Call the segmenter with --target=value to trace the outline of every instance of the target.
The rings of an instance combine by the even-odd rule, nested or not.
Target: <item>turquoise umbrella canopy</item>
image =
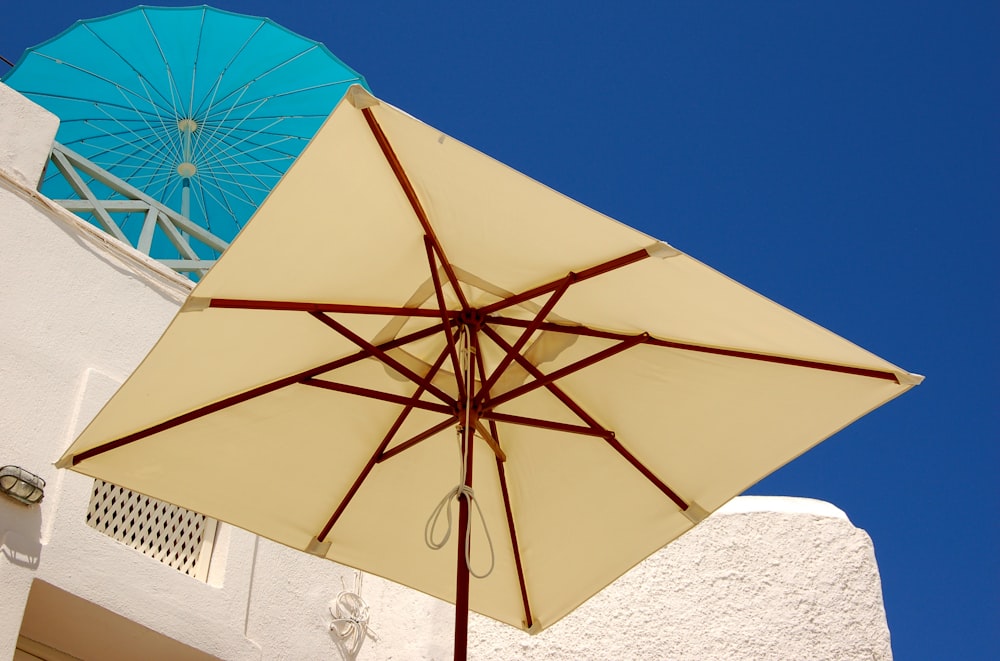
[[[323,44],[300,36],[265,18],[242,15],[208,7],[166,8],[141,6],[107,16],[79,21],[57,36],[26,51],[3,82],[57,115],[61,121],[56,140],[228,242],[236,235],[352,84],[366,84],[362,77],[332,54]],[[55,200],[66,196],[70,186],[50,167],[41,191]],[[141,227],[141,218],[121,227],[133,242]]]

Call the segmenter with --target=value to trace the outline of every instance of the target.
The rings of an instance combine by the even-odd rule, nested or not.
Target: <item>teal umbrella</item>
[[[366,82],[321,44],[289,31],[268,19],[237,14],[208,7],[166,8],[141,6],[104,17],[79,21],[59,35],[26,51],[3,82],[60,117],[57,141],[228,242],[235,236],[307,143],[351,84]],[[51,167],[41,191],[54,200],[71,196],[69,184]],[[142,225],[142,213],[121,223],[124,234],[135,244]],[[171,250],[164,240],[159,250]]]

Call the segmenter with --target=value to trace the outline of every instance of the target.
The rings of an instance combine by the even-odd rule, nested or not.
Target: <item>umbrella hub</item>
[[[459,313],[458,317],[460,324],[468,329],[472,333],[478,332],[486,316],[479,309],[471,308],[465,308]]]
[[[184,191],[182,191],[182,213],[186,216],[190,214],[189,201],[188,181],[197,174],[198,169],[193,160],[192,136],[199,128],[198,123],[193,118],[182,118],[177,122],[181,137],[182,162],[177,167],[177,173],[184,181]]]
[[[189,161],[183,161],[177,167],[177,174],[183,178],[188,179],[194,176],[197,172],[197,168],[195,164]]]
[[[478,420],[478,419],[484,408],[482,403],[474,401],[470,402],[464,400],[460,400],[455,403],[455,413],[463,414],[462,420],[464,423],[465,419],[464,414],[468,412],[472,417],[472,421]]]

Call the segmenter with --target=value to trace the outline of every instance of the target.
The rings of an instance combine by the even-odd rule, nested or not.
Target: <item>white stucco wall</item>
[[[0,611],[0,659],[12,656],[32,580],[40,579],[186,644],[223,659],[342,659],[330,631],[328,606],[344,585],[353,586],[354,571],[289,549],[228,526],[221,526],[208,584],[196,581],[107,538],[84,523],[92,480],[51,465],[156,340],[190,287],[187,281],[100,233],[33,191],[56,127],[50,116],[0,84],[0,384],[0,464],[18,464],[48,480],[43,505],[29,509],[0,497],[0,592],[6,603]],[[641,565],[551,629],[533,637],[476,616],[469,622],[471,659],[890,659],[891,655],[876,561],[869,538],[832,505],[800,499],[740,498]],[[371,627],[380,639],[365,642],[359,660],[450,659],[454,609],[446,604],[369,575],[361,593],[371,606]],[[135,650],[118,649],[104,653],[104,659],[136,659]]]
[[[845,514],[828,503],[808,499],[744,497],[735,499],[681,539],[669,545],[551,629],[532,639],[516,638],[492,624],[477,626],[473,649],[478,659],[660,659],[683,660],[724,659],[732,661],[758,659],[892,659],[876,561],[869,535],[852,525]]]
[[[652,556],[551,628],[534,637],[474,614],[470,620],[469,657],[476,660],[525,659],[572,661],[615,659],[727,660],[774,659],[888,660],[892,658],[878,572],[870,537],[851,523],[843,512],[828,503],[803,498],[743,497],[734,500],[682,538]],[[262,546],[256,570],[249,631],[256,640],[268,640],[269,650],[284,649],[285,658],[315,658],[330,638],[317,624],[343,573],[318,559],[301,560],[295,551],[270,544]],[[446,660],[452,657],[453,607],[373,576],[364,577],[362,595],[372,608],[370,626],[380,639],[367,641],[359,658],[386,661],[396,659]],[[297,609],[279,614],[283,626],[274,628],[264,603],[297,603]],[[350,588],[353,576],[343,577]]]
[[[212,590],[95,532],[84,523],[92,480],[53,467],[53,462],[159,337],[190,287],[182,278],[111,239],[32,191],[48,153],[56,127],[44,111],[36,113],[43,120],[33,124],[24,99],[0,84],[0,136],[33,136],[39,145],[16,153],[1,145],[0,180],[0,284],[0,400],[5,404],[0,419],[0,464],[16,464],[46,479],[46,496],[40,507],[28,508],[0,497],[0,593],[12,604],[0,610],[0,659],[11,655],[31,582],[36,577],[145,624],[155,619],[157,629],[177,639],[177,633],[199,641],[199,648],[251,659],[259,650],[242,635],[251,569],[249,561],[227,567],[226,590]],[[235,536],[229,552],[252,557],[253,536]],[[19,111],[10,115],[5,108],[12,98]],[[190,609],[190,603],[200,603],[203,609]]]

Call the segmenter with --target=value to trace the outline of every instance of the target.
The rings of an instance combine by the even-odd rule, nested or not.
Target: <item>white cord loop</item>
[[[378,636],[368,628],[370,616],[369,606],[360,595],[363,578],[362,572],[358,571],[355,575],[355,586],[353,592],[345,588],[339,593],[330,607],[330,612],[333,617],[328,628],[339,637],[338,645],[347,659],[355,659],[359,652],[366,638],[370,638],[374,641],[378,642]]]
[[[466,531],[464,545],[465,562],[471,576],[481,579],[488,577],[495,567],[495,554],[485,517],[475,496],[473,488],[465,485],[467,475],[466,470],[469,446],[463,447],[463,436],[466,429],[472,428],[471,411],[474,376],[471,356],[472,352],[468,329],[463,326],[460,331],[459,341],[461,346],[460,362],[466,386],[465,419],[458,429],[459,447],[464,449],[460,454],[459,482],[457,486],[448,491],[433,510],[425,526],[425,542],[430,549],[439,550],[445,546],[452,532],[453,518],[451,505],[452,501],[463,497],[476,507],[486,539],[490,557],[489,568],[481,574],[473,570],[471,564],[471,516]],[[442,511],[446,517],[446,526],[443,536],[437,540],[433,539]],[[474,440],[475,434],[469,434],[469,445]]]
[[[471,562],[471,524],[467,528],[464,542],[465,548],[465,561],[471,576],[481,579],[488,577],[492,572],[495,566],[495,555],[492,542],[483,512],[475,498],[473,489],[464,485],[464,483],[449,491],[438,503],[425,525],[425,542],[432,550],[439,550],[444,547],[450,537],[453,518],[451,504],[452,499],[456,500],[460,497],[465,497],[476,507],[486,539],[490,555],[489,568],[481,574],[472,569]],[[446,527],[443,535],[440,540],[434,540],[434,533],[442,512],[446,514]]]

